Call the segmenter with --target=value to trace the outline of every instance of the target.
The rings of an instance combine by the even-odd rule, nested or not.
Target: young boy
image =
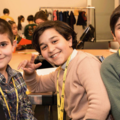
[[[4,112],[7,120],[36,120],[33,115],[32,112],[31,108],[31,104],[29,100],[27,95],[26,94],[26,90],[27,88],[23,79],[21,73],[18,72],[14,70],[8,65],[12,57],[12,53],[14,49],[14,47],[16,43],[17,42],[12,40],[14,40],[13,32],[12,34],[11,26],[5,21],[6,20],[0,19],[0,103],[3,107]]]
[[[32,56],[30,61],[26,61],[21,62],[17,69],[22,68],[24,71],[24,78],[28,86],[28,89],[33,92],[51,92],[49,91],[56,92],[57,90],[57,100],[58,116],[58,120],[63,120],[63,114],[64,108],[67,113],[68,116],[73,120],[82,120],[91,119],[100,120],[104,120],[106,119],[110,109],[109,99],[108,98],[107,93],[101,78],[100,75],[100,70],[101,64],[99,60],[97,58],[90,54],[82,52],[83,51],[78,51],[75,49],[77,44],[76,35],[72,28],[65,23],[60,21],[47,21],[38,25],[35,30],[33,36],[33,45],[38,52],[42,54],[42,55],[48,62],[56,65],[61,67],[59,67],[53,72],[48,75],[38,76],[35,71],[35,69],[41,65],[41,63],[35,64],[34,63],[34,55]],[[61,104],[60,101],[60,97],[61,99]]]
[[[120,120],[120,49],[116,52],[118,53],[115,53],[107,57],[103,62],[101,68],[101,74],[102,78],[107,90],[111,105],[111,112],[113,116],[114,119],[116,120]],[[113,12],[110,19],[110,26],[114,40],[118,41],[119,45],[120,43],[120,4]]]

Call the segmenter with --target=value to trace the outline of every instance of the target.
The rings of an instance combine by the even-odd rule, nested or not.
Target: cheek
[[[43,57],[43,58],[47,59],[47,55],[48,56],[46,51],[41,51],[41,53]]]

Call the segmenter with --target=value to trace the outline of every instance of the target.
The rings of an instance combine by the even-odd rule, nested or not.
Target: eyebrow
[[[5,42],[8,43],[10,42],[8,41],[1,41],[0,44]]]
[[[58,36],[54,36],[48,39],[51,40],[56,37]],[[43,44],[45,43],[41,43],[41,44],[38,45],[40,46],[45,45]]]
[[[120,23],[116,25],[117,26],[119,26],[120,24]]]

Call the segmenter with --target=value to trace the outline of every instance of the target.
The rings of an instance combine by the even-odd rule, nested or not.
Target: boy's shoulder
[[[105,65],[110,64],[118,64],[116,63],[120,62],[120,55],[119,57],[118,53],[113,53],[115,54],[110,55],[107,57],[105,59],[102,64],[107,64]]]
[[[78,53],[76,57],[78,57],[76,58],[80,60],[89,59],[87,60],[92,59],[96,61],[99,61],[97,57],[89,53],[82,51],[78,51]]]

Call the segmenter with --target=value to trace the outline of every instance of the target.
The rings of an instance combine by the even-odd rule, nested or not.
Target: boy
[[[29,24],[26,26],[25,27],[24,34],[26,38],[27,39],[32,40],[32,38],[33,32],[37,25],[34,23],[34,20],[33,15],[29,15],[27,19]]]
[[[67,113],[68,116],[73,120],[84,120],[89,119],[104,120],[106,119],[109,112],[110,106],[109,101],[105,87],[100,76],[100,70],[101,64],[99,60],[97,58],[90,54],[82,52],[83,51],[79,51],[75,50],[77,42],[76,38],[76,34],[70,26],[63,22],[59,21],[47,21],[38,25],[35,30],[33,36],[33,45],[38,52],[42,54],[42,55],[48,62],[58,66],[61,66],[52,73],[48,75],[38,76],[35,71],[35,69],[41,65],[41,63],[35,64],[34,63],[34,55],[32,56],[30,61],[23,61],[18,67],[18,69],[21,68],[24,70],[24,78],[28,86],[28,89],[33,92],[57,92],[57,100],[58,116],[58,120],[63,120],[63,114],[64,108]]]
[[[6,20],[0,19],[0,103],[3,107],[4,112],[7,120],[35,120],[34,116],[33,116],[31,108],[31,104],[29,100],[27,95],[26,94],[26,90],[27,88],[21,74],[18,72],[14,70],[8,65],[12,57],[12,53],[16,44],[16,41],[12,41],[14,40],[13,32],[12,34],[11,26],[5,21]]]
[[[116,120],[120,120],[120,49],[116,52],[118,53],[115,53],[107,57],[103,62],[101,68],[101,76],[106,87],[110,101],[111,105],[111,112],[113,116],[114,119]],[[114,38],[114,40],[116,40],[120,45],[120,4],[113,12],[110,18],[110,26],[112,34]]]

